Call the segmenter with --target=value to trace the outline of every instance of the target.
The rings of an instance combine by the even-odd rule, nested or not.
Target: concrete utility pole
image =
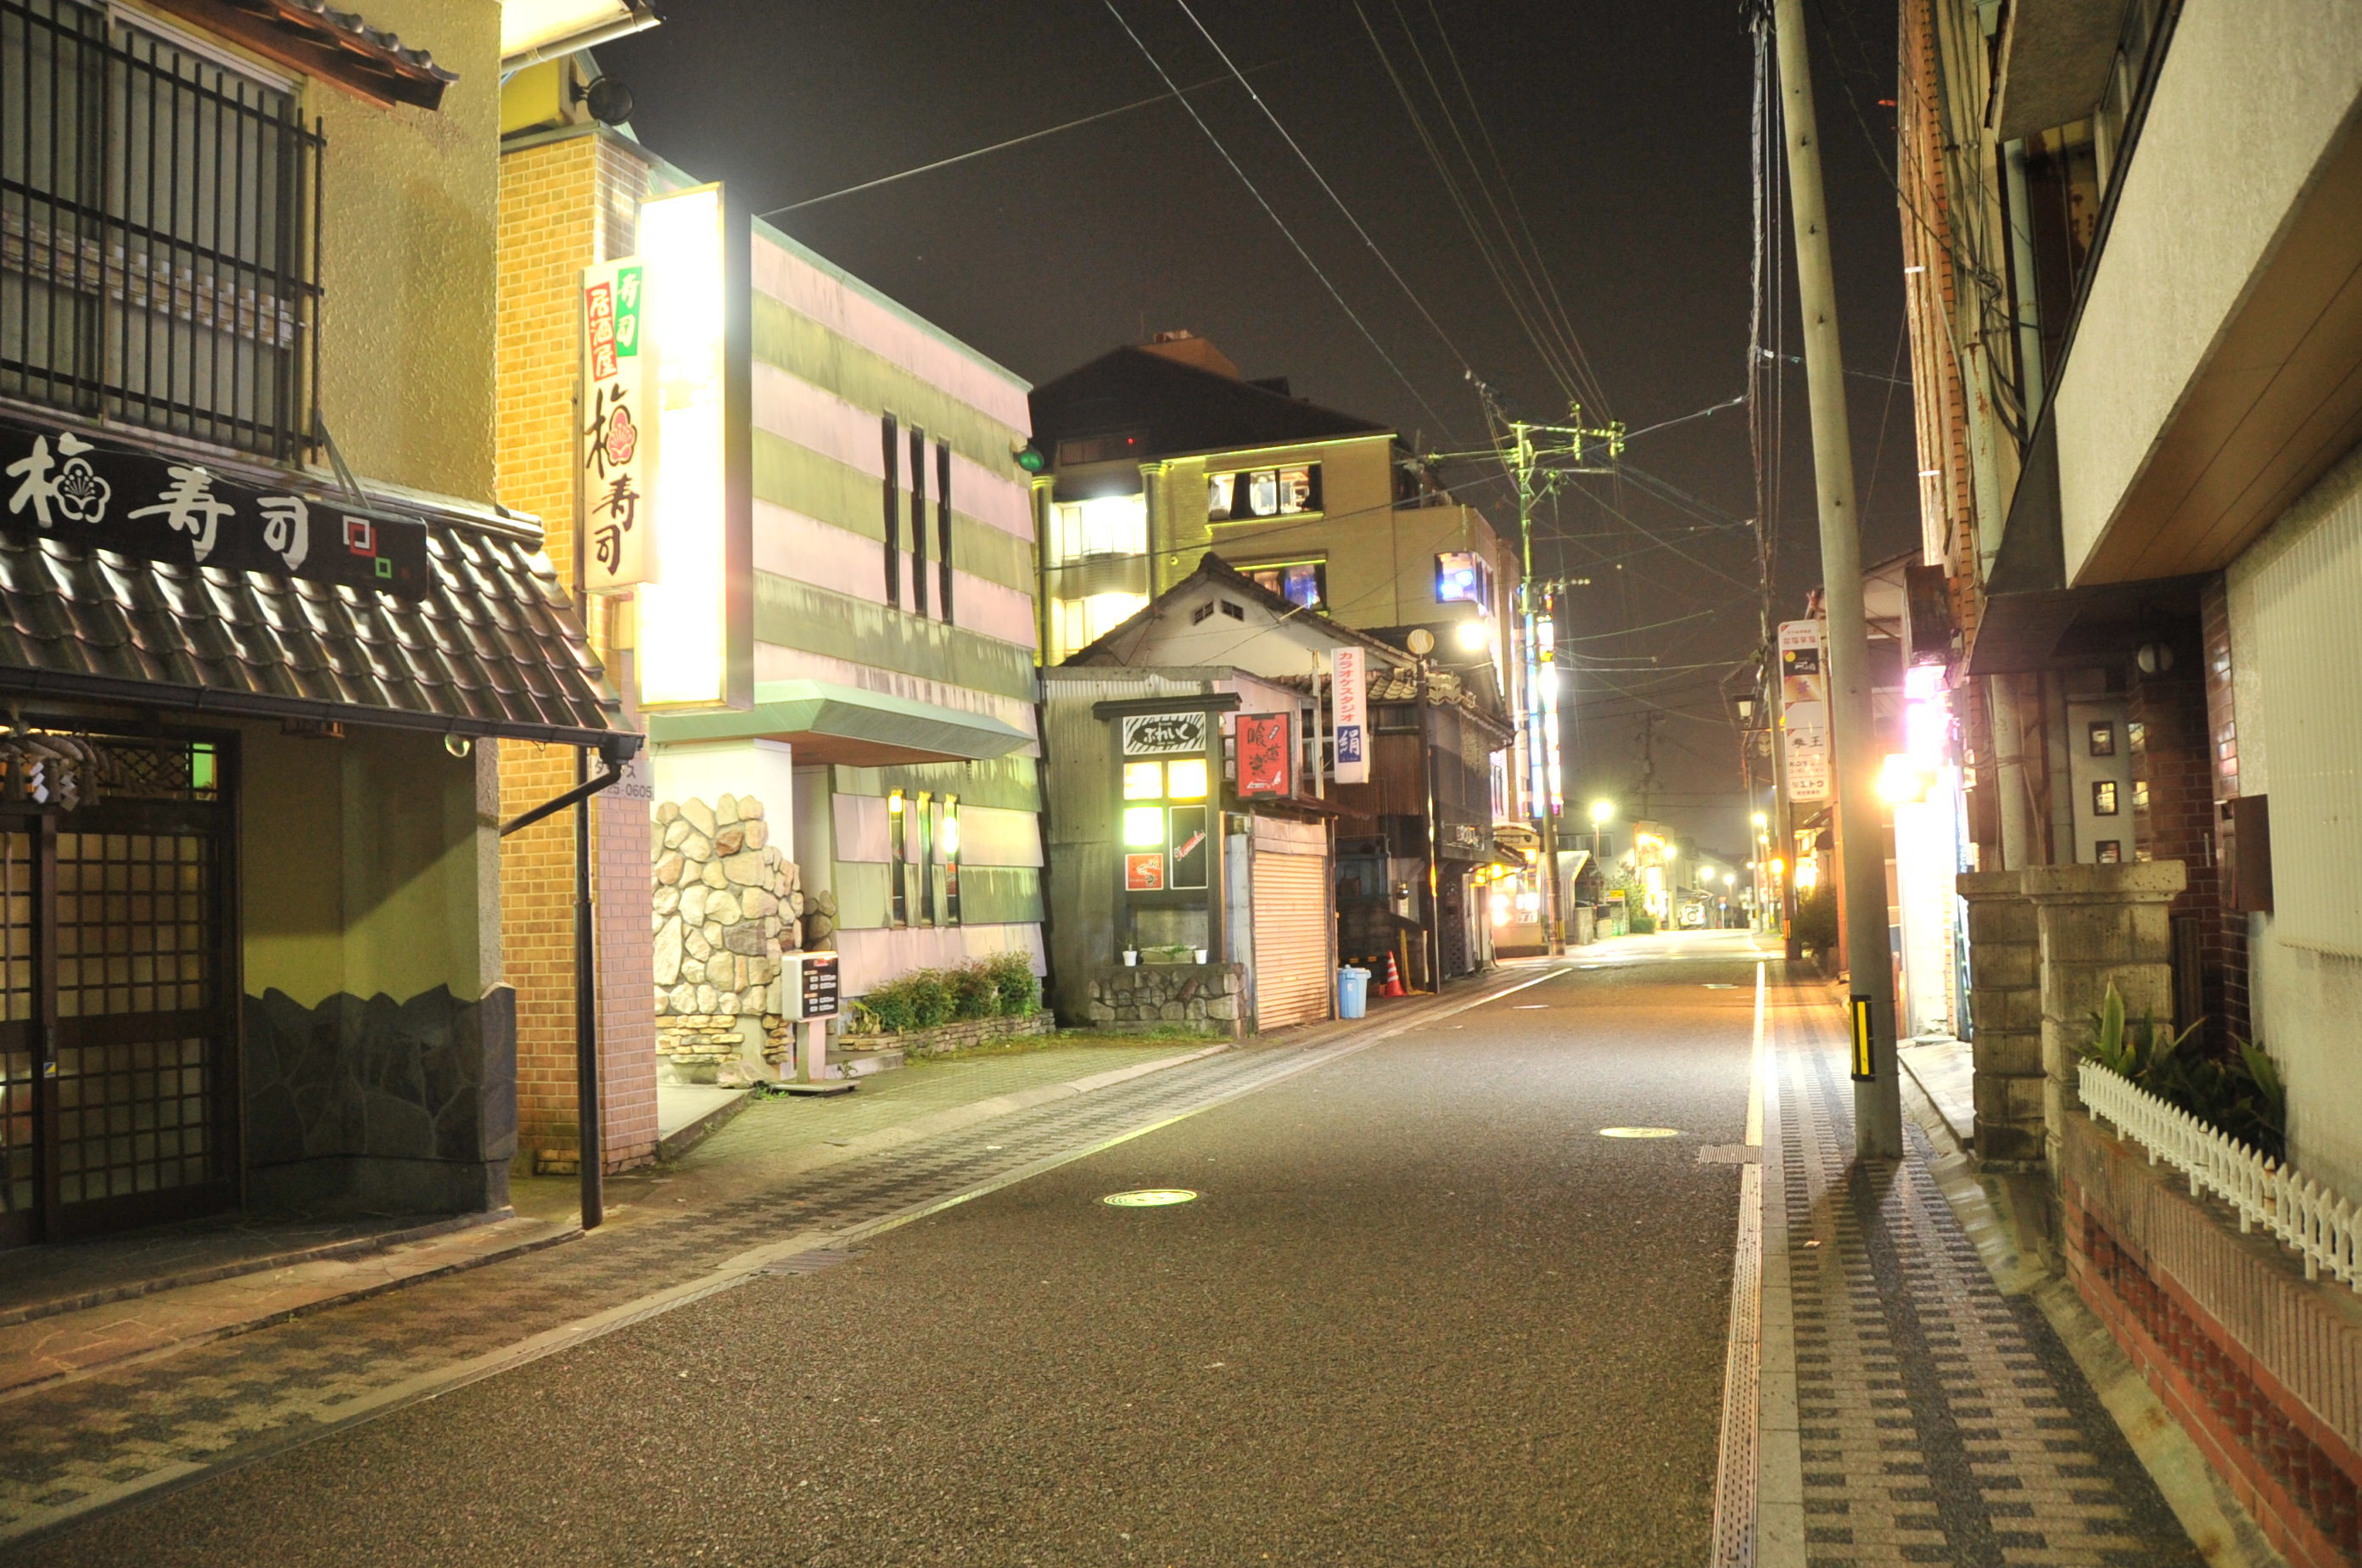
[[[1590,464],[1585,445],[1605,446],[1609,464],[1620,457],[1626,432],[1619,422],[1595,428],[1575,424],[1553,426],[1502,417],[1488,388],[1478,382],[1491,421],[1507,433],[1506,442],[1495,447],[1468,452],[1428,454],[1429,462],[1478,458],[1500,461],[1516,486],[1521,566],[1518,605],[1524,652],[1524,700],[1521,724],[1528,741],[1529,780],[1541,845],[1546,949],[1551,955],[1564,952],[1564,921],[1560,899],[1556,816],[1552,797],[1563,795],[1563,781],[1551,767],[1545,712],[1555,711],[1554,692],[1541,690],[1544,680],[1556,681],[1555,657],[1541,646],[1544,617],[1537,613],[1533,550],[1533,521],[1536,503],[1569,474],[1614,472],[1613,468]],[[1555,585],[1587,584],[1588,579],[1560,580]],[[1582,409],[1576,404],[1569,412],[1579,422]],[[1548,620],[1554,637],[1555,617]]]
[[[1900,1158],[1903,1148],[1884,861],[1884,830],[1874,790],[1878,771],[1854,476],[1816,125],[1802,0],[1774,0],[1773,9],[1807,376],[1828,642],[1834,774],[1851,995],[1849,1011],[1857,1157]]]

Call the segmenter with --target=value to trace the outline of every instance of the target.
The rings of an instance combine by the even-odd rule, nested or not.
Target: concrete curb
[[[660,1165],[679,1159],[738,1115],[755,1097],[751,1088],[723,1102],[670,1133],[660,1137],[653,1153],[653,1159]]]

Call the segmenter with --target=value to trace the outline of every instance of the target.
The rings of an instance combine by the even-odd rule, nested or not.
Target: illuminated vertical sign
[[[1559,677],[1555,660],[1554,596],[1545,596],[1544,613],[1537,622],[1536,635],[1543,762],[1542,785],[1536,796],[1538,811],[1545,810],[1552,818],[1563,814],[1562,777],[1559,705]]]
[[[1815,803],[1829,799],[1831,752],[1821,623],[1814,619],[1782,623],[1779,636],[1782,709],[1780,718],[1789,800],[1795,803]]]
[[[654,362],[643,375],[659,456],[650,490],[659,574],[640,589],[638,668],[641,700],[646,706],[712,706],[745,702],[751,579],[746,462],[742,363],[734,363],[733,326],[745,304],[721,185],[711,184],[651,198],[641,205],[638,226],[645,290],[641,331]]]
[[[643,269],[636,258],[598,264],[584,271],[582,285],[583,414],[579,449],[584,527],[584,587],[591,593],[615,593],[656,578],[653,511],[648,499],[655,470],[655,425],[645,392],[647,356],[642,353]]]
[[[1366,711],[1366,650],[1357,647],[1340,647],[1332,652],[1331,696],[1334,739],[1334,779],[1340,784],[1366,782],[1369,777],[1368,732]]]

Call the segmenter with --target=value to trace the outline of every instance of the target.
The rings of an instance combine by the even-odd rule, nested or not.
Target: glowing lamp
[[[1878,791],[1881,799],[1891,806],[1917,802],[1925,800],[1931,782],[1929,775],[1907,754],[1889,754],[1882,766],[1878,779]]]
[[[1471,620],[1461,623],[1455,631],[1455,641],[1462,651],[1473,653],[1484,650],[1487,646],[1489,639],[1486,626],[1480,621]]]

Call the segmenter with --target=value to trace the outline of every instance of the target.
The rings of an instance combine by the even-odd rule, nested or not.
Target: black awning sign
[[[0,419],[0,530],[21,538],[49,537],[143,559],[299,578],[423,599],[429,588],[425,525],[419,520],[358,512],[291,487],[283,492],[224,477],[194,460],[86,437],[74,431]]]

